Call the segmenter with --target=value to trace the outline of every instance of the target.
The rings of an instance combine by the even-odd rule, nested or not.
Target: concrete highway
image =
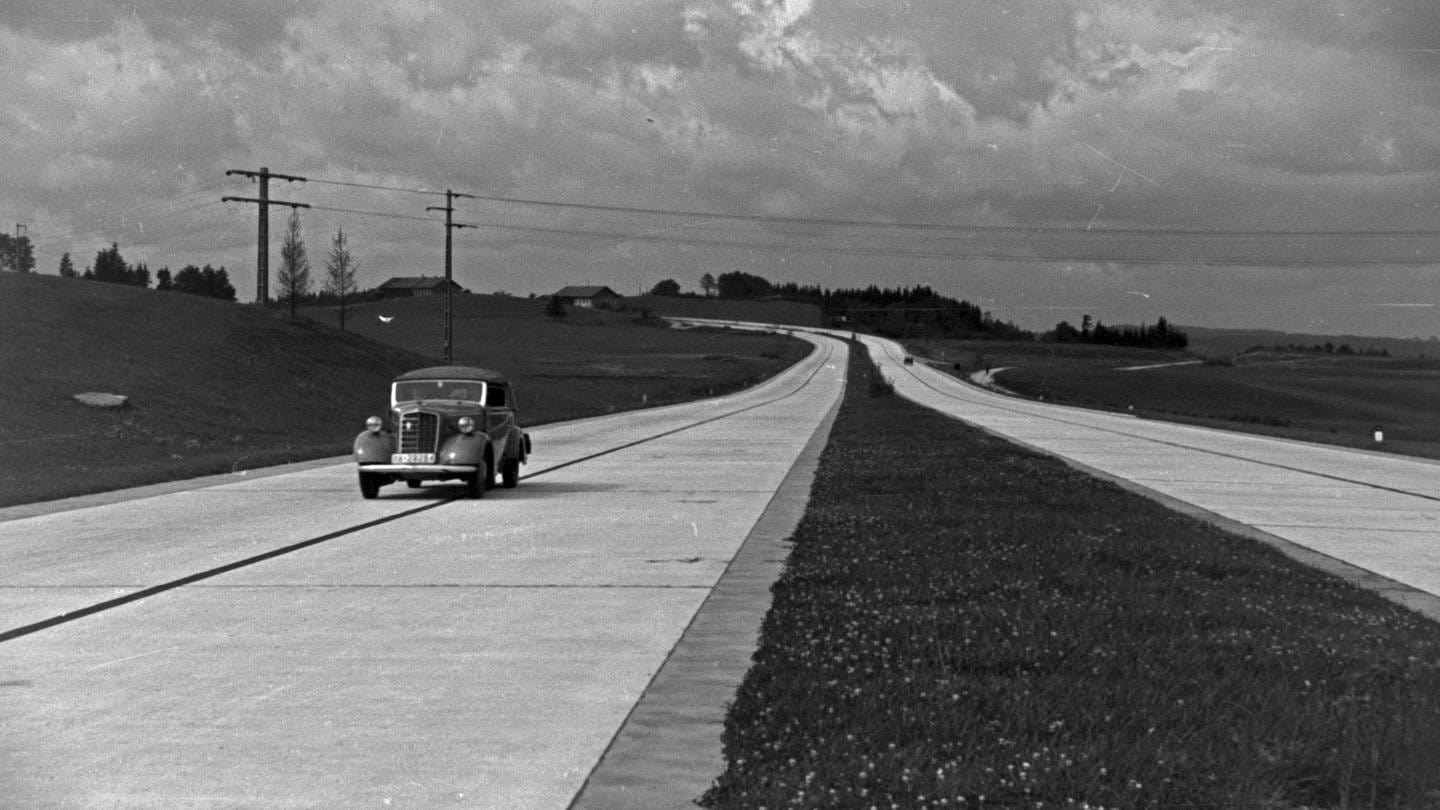
[[[1274,546],[1294,558],[1371,589],[1440,622],[1440,464],[1435,461],[1135,418],[1128,415],[1035,402],[987,390],[926,365],[921,359],[906,366],[904,348],[895,341],[859,335],[870,356],[901,395],[998,436],[1054,456],[1181,511]],[[695,323],[773,330],[771,325],[688,318]],[[809,332],[849,338],[849,332],[811,328]]]
[[[1054,455],[1184,511],[1272,544],[1297,558],[1370,587],[1440,621],[1440,477],[1440,464],[1430,460],[1300,442],[1135,418],[1125,415],[1033,402],[985,390],[918,361],[905,366],[903,347],[892,341],[863,336],[868,352],[902,395],[999,436]]]
[[[746,667],[788,531],[804,504],[803,467],[813,463],[844,385],[844,348],[819,337],[817,353],[776,380],[737,396],[534,429],[536,452],[517,490],[494,490],[482,501],[453,500],[454,487],[386,488],[377,502],[360,500],[352,465],[333,461],[0,512],[0,807],[417,807],[602,808],[687,806],[722,768],[718,743],[723,706]],[[986,391],[905,357],[893,341],[861,339],[901,395],[1282,549],[1440,619],[1440,465],[1428,461],[1278,440],[1036,403]]]
[[[352,464],[338,460],[60,503],[0,511],[0,806],[22,808],[462,807],[527,808],[685,806],[720,772],[719,721],[749,658],[788,527],[803,506],[805,483],[796,484],[797,459],[813,463],[843,389],[847,356],[842,343],[815,337],[817,351],[771,382],[735,396],[532,429],[535,451],[518,488],[493,490],[482,500],[455,499],[457,487],[384,488],[378,501],[361,500]],[[707,599],[741,602],[747,617],[725,628],[705,620]],[[696,705],[650,704],[649,693],[695,704],[686,676],[702,680],[710,696]],[[748,573],[750,592],[723,597],[747,557],[764,570]],[[689,775],[624,770],[669,758]]]

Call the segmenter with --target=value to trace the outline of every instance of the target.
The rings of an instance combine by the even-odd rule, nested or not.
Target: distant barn
[[[609,308],[622,297],[607,286],[566,286],[553,295],[563,303],[570,306],[588,308]]]
[[[381,298],[395,298],[443,294],[446,290],[446,280],[442,277],[394,277],[381,284],[376,290]],[[449,281],[452,293],[467,293],[468,291],[453,281]]]

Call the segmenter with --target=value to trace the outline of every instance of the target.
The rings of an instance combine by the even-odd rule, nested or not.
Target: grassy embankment
[[[933,341],[913,346],[921,355],[947,361],[945,367],[966,374],[980,368],[1009,368],[995,376],[999,385],[1025,396],[1087,407],[1132,412],[1139,416],[1301,440],[1440,459],[1440,410],[1434,406],[1440,391],[1440,358],[1415,356],[1370,357],[1264,351],[1244,354],[1224,361],[1126,371],[1125,367],[1197,360],[1193,355],[1100,346]],[[1382,427],[1384,442],[1374,442],[1375,427]]]
[[[0,275],[0,444],[0,507],[213,473],[344,454],[367,416],[385,411],[389,378],[402,371],[439,363],[443,340],[442,302],[416,299],[353,308],[345,332],[320,322],[333,312],[300,310],[305,317],[291,324],[285,312],[188,296],[50,276],[4,273]],[[636,313],[573,312],[561,320],[544,316],[542,301],[471,295],[455,297],[454,361],[500,370],[515,379],[525,426],[695,398],[745,387],[793,363],[809,346],[782,337],[733,332],[673,330],[636,322]],[[97,410],[78,403],[72,396],[90,390],[130,396],[125,410]]]
[[[1440,628],[1368,592],[1294,563],[1269,548],[1179,515],[1131,493],[892,396],[869,396],[874,367],[858,361],[763,631],[760,648],[727,718],[724,740],[728,768],[705,800],[709,807],[1270,808],[1419,808],[1440,806]]]

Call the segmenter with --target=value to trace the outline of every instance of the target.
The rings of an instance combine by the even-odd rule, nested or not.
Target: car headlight
[[[383,428],[383,420],[377,416],[371,416],[366,421],[366,429],[373,433],[379,434]]]
[[[475,423],[472,417],[465,416],[459,419],[457,423],[459,430],[465,434],[470,434],[474,432],[475,428]]]

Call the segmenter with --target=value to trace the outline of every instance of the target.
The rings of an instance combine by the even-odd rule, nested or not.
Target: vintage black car
[[[376,498],[381,486],[401,480],[416,488],[425,480],[462,480],[470,497],[481,498],[499,474],[501,485],[510,489],[518,485],[520,465],[528,461],[532,440],[517,426],[515,396],[510,382],[499,372],[466,366],[441,366],[415,370],[396,377],[391,383],[389,419],[371,416],[353,444],[361,494],[366,499]]]

